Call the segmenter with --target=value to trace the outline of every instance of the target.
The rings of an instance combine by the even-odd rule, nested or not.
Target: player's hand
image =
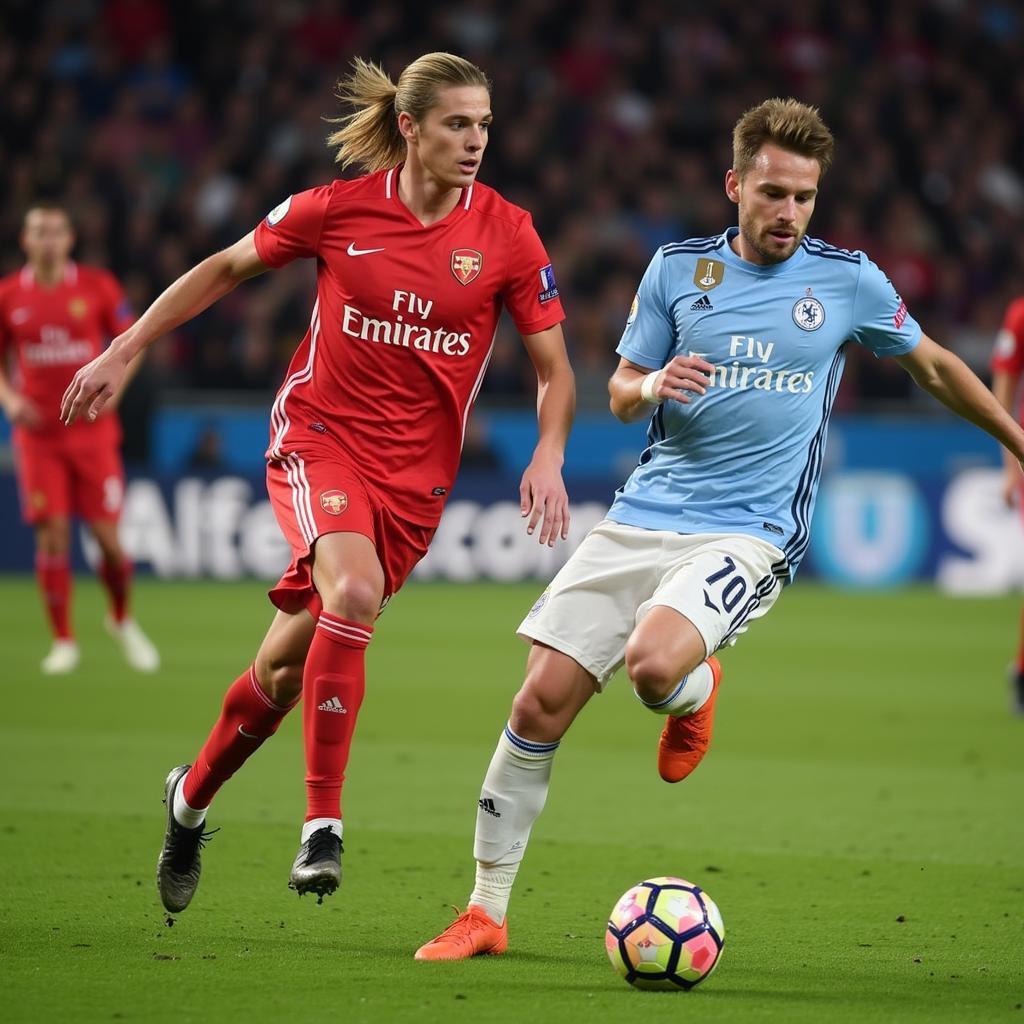
[[[714,371],[713,365],[700,357],[692,356],[676,356],[661,370],[654,389],[655,398],[671,399],[687,405],[694,395],[703,395],[710,382],[710,376]]]
[[[94,421],[113,396],[118,392],[123,382],[127,368],[127,360],[111,347],[79,369],[64,394],[61,406],[61,421],[66,425],[70,425],[81,416],[86,416],[90,421]]]
[[[570,518],[568,497],[561,474],[561,459],[536,453],[525,471],[520,484],[521,516],[528,518],[527,533],[532,535],[540,522],[539,543],[553,546],[560,535],[563,540],[568,536]]]
[[[12,393],[4,403],[4,412],[11,424],[32,428],[38,427],[42,422],[42,416],[32,401],[23,395]]]

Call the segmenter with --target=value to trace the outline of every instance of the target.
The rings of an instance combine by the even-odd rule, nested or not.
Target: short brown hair
[[[60,202],[56,200],[43,198],[32,202],[25,210],[23,221],[23,225],[27,220],[29,215],[33,212],[38,211],[46,213],[62,213],[70,228],[71,224],[71,217],[66,207]]]
[[[733,133],[733,169],[741,180],[752,167],[757,154],[763,145],[770,143],[788,151],[818,160],[822,177],[829,168],[833,160],[834,138],[821,118],[818,109],[793,99],[771,98],[746,111],[736,123]]]
[[[327,138],[328,145],[338,149],[334,159],[344,167],[357,162],[370,172],[398,165],[406,156],[406,143],[398,128],[397,115],[405,111],[418,123],[437,102],[437,91],[447,86],[481,86],[490,93],[490,81],[482,70],[464,58],[446,52],[434,52],[418,57],[403,70],[396,86],[380,66],[358,58],[353,61],[351,73],[337,83],[336,94],[340,100],[356,108],[353,113],[327,121],[342,125]]]

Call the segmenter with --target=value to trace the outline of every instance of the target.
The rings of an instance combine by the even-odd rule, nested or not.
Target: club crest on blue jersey
[[[267,223],[271,226],[275,225],[285,217],[289,210],[292,198],[290,195],[283,201],[272,209],[267,216]]]
[[[721,284],[724,278],[725,266],[721,261],[709,259],[699,259],[694,270],[693,282],[701,290],[707,292]]]
[[[825,309],[821,302],[809,295],[798,300],[794,305],[792,312],[792,317],[795,324],[801,329],[809,332],[818,330],[825,323]]]
[[[483,253],[469,248],[460,248],[452,251],[451,256],[451,270],[456,280],[463,285],[467,285],[477,278],[481,271],[483,258]]]
[[[548,264],[540,269],[539,273],[541,285],[541,290],[538,296],[539,302],[544,303],[558,297],[559,293],[555,279],[552,264]]]

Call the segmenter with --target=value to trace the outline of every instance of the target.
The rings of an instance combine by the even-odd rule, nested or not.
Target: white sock
[[[507,725],[499,740],[483,783],[477,816],[474,851],[477,862],[475,886],[468,903],[481,907],[498,925],[504,921],[513,885],[527,845],[532,826],[542,810],[546,800],[554,755],[560,743],[537,743],[518,736]]]
[[[683,678],[672,693],[667,697],[657,702],[647,702],[637,694],[637,697],[645,707],[656,714],[676,716],[688,716],[701,709],[713,691],[713,674],[708,662],[704,661]]]
[[[173,816],[180,826],[191,829],[201,826],[205,820],[208,808],[193,808],[185,801],[183,793],[185,774],[175,789],[172,800]]]
[[[343,827],[340,819],[322,817],[313,819],[304,823],[301,832],[301,836],[300,843],[305,843],[314,832],[322,828],[329,827],[341,840],[343,833]]]

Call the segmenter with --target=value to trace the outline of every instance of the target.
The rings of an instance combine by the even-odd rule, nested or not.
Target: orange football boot
[[[478,955],[500,954],[506,952],[508,941],[507,917],[499,927],[482,908],[470,904],[467,911],[457,916],[456,920],[438,936],[419,948],[415,954],[415,959],[419,961],[462,960]]]
[[[667,782],[674,783],[681,781],[691,774],[705,755],[711,739],[715,704],[722,676],[721,664],[716,657],[711,656],[706,659],[713,676],[711,693],[704,705],[696,712],[688,716],[668,717],[660,738],[658,750],[658,768],[661,778]]]

